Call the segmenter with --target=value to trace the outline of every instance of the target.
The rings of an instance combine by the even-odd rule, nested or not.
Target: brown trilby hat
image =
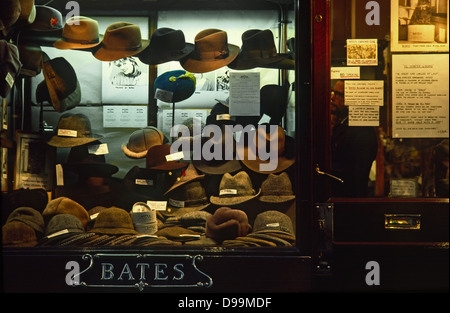
[[[56,147],[73,147],[89,143],[103,138],[104,137],[92,134],[90,121],[87,116],[83,114],[79,114],[65,113],[60,118],[57,126],[56,133],[47,143],[48,145]]]
[[[283,172],[278,175],[273,173],[269,174],[267,178],[262,182],[261,187],[261,192],[259,200],[263,202],[276,203],[281,203],[289,201],[295,199],[295,195],[293,193],[292,184],[287,173]]]
[[[187,167],[187,163],[176,161],[178,160],[168,160],[166,157],[174,153],[171,149],[171,146],[168,144],[164,144],[160,145],[157,145],[150,147],[146,155],[146,169],[165,170],[176,170],[181,169]]]
[[[194,180],[187,183],[183,184],[177,188],[172,190],[168,195],[168,202],[166,211],[160,211],[165,216],[180,216],[190,212],[199,211],[204,209],[210,205],[207,198],[205,189],[199,180]]]
[[[194,48],[194,45],[190,43],[186,43],[184,33],[180,30],[176,30],[169,28],[159,28],[154,31],[151,37],[148,47],[138,55],[139,58],[143,63],[152,65],[165,63],[171,61],[178,61],[192,52]]]
[[[95,223],[93,227],[89,232],[114,235],[121,234],[139,234],[134,228],[130,214],[122,208],[114,207],[110,207],[103,210],[98,214]]]
[[[189,163],[189,164],[184,172],[184,174],[176,180],[176,181],[163,195],[167,194],[173,190],[189,182],[202,179],[206,176],[204,175],[199,175],[197,171],[192,163]]]
[[[82,205],[71,199],[66,197],[59,197],[49,201],[46,207],[42,213],[44,220],[48,221],[54,216],[60,214],[70,214],[76,216],[81,222],[85,229],[89,219],[89,215],[86,209]]]
[[[122,145],[122,150],[127,157],[134,158],[138,159],[143,158],[147,155],[147,151],[153,146],[158,145],[162,145],[164,141],[164,136],[162,132],[157,128],[153,126],[150,126],[134,131],[130,136],[127,143]]]
[[[74,16],[66,21],[62,33],[61,38],[54,42],[53,46],[59,49],[80,49],[91,48],[96,46],[100,44],[102,37],[99,33],[99,26],[97,21],[91,18],[82,16]]]
[[[248,174],[244,171],[241,171],[233,176],[231,174],[227,173],[224,174],[219,185],[219,196],[210,196],[210,202],[216,205],[229,206],[243,203],[255,198],[259,195],[261,191],[260,188],[257,193],[253,187],[252,182]]]
[[[242,35],[242,45],[239,54],[228,67],[232,69],[241,70],[251,69],[257,67],[267,64],[278,62],[288,57],[287,55],[278,54],[276,48],[272,31],[268,29],[264,30],[254,29],[245,31]]]
[[[195,44],[194,51],[185,58],[180,61],[180,63],[185,70],[194,73],[202,73],[215,70],[225,66],[232,62],[237,56],[239,52],[239,47],[228,43],[228,36],[225,31],[217,29],[205,29],[198,33],[195,38]]]
[[[99,49],[94,53],[94,57],[102,61],[112,61],[136,55],[144,50],[149,44],[149,40],[143,40],[141,37],[141,32],[139,26],[126,22],[115,22],[108,26],[105,32]]]
[[[2,230],[2,247],[33,247],[38,244],[37,237],[34,229],[30,226],[22,222],[18,221],[12,221],[3,225]]]

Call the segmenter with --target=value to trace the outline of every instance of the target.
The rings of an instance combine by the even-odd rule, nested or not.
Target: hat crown
[[[24,223],[32,227],[35,231],[39,231],[40,233],[44,233],[45,223],[42,214],[38,211],[30,207],[19,207],[9,214],[6,223],[13,221],[19,221]]]
[[[125,229],[134,230],[134,228],[131,217],[129,213],[123,209],[115,207],[111,207],[100,211],[97,217],[93,228],[92,229],[93,233],[97,229],[108,229],[112,231],[117,228],[118,229]]]
[[[33,246],[37,245],[37,237],[34,229],[30,226],[22,222],[18,221],[12,221],[2,226],[2,246]]]
[[[155,127],[151,126],[133,132],[129,137],[128,147],[131,151],[136,152],[147,151],[151,147],[155,145],[162,145],[164,137],[161,131]]]
[[[161,28],[156,30],[152,35],[149,46],[149,49],[154,50],[180,50],[184,49],[186,45],[184,33],[180,30],[176,30],[169,28]]]
[[[207,29],[198,33],[195,38],[195,48],[194,50],[198,57],[206,60],[211,59],[224,58],[228,56],[228,37],[226,32],[218,29]]]
[[[273,55],[276,55],[276,49],[273,35],[270,30],[258,30],[255,29],[246,31],[242,35],[242,46],[241,51],[250,50],[266,50],[273,53]]]
[[[91,124],[89,119],[83,114],[73,114],[70,113],[62,115],[58,123],[57,129],[59,130],[63,129],[64,130],[72,130],[77,132],[76,137],[91,137]]]
[[[227,173],[224,174],[221,181],[219,185],[219,190],[228,190],[226,189],[236,190],[236,194],[230,194],[233,196],[243,196],[254,195],[255,191],[253,188],[251,180],[248,174],[244,171],[241,171],[233,176],[231,174]]]
[[[99,41],[99,27],[97,21],[87,17],[81,16],[75,16],[66,21],[63,29],[62,36],[65,41],[81,43],[94,43]]]
[[[292,195],[293,193],[292,184],[286,172],[282,172],[282,173],[278,175],[271,173],[267,178],[267,179],[262,182],[261,187],[261,195]]]
[[[130,23],[124,22],[117,22],[108,26],[105,32],[102,43],[107,49],[114,50],[137,50],[142,47],[141,36],[141,32],[139,26]]]
[[[77,202],[69,198],[65,197],[60,197],[49,201],[47,205],[42,214],[45,220],[49,220],[54,216],[60,214],[70,214],[75,216],[81,221],[83,225],[86,225],[89,218],[89,214],[83,206]]]
[[[269,210],[264,212],[257,215],[255,219],[253,228],[253,232],[266,231],[279,231],[287,233],[291,235],[295,235],[293,225],[290,217],[283,213],[278,211],[273,210]]]
[[[170,194],[170,198],[174,200],[185,201],[207,200],[206,193],[206,192],[201,182],[197,181],[192,181],[180,186],[177,188],[172,190]]]
[[[43,5],[36,5],[36,17],[34,21],[30,26],[31,30],[43,31],[54,30],[58,30],[63,28],[63,18],[61,12],[51,7]]]
[[[63,214],[58,214],[54,216],[50,219],[48,223],[45,231],[46,235],[50,235],[66,229],[70,232],[84,232],[84,226],[78,218],[72,214],[62,213]]]

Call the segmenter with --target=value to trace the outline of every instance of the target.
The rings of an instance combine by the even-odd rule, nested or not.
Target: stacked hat
[[[175,183],[162,195],[166,195],[173,190],[180,187],[185,184],[191,182],[201,180],[206,176],[204,174],[200,175],[192,163],[189,163],[189,164],[181,176],[176,179]]]
[[[98,215],[95,222],[93,228],[88,232],[93,232],[99,234],[113,235],[134,234],[139,234],[134,228],[133,223],[131,217],[129,213],[123,209],[116,207],[111,207],[101,211]]]
[[[51,137],[47,143],[51,146],[58,147],[73,147],[82,145],[94,142],[94,141],[102,139],[104,137],[96,135],[92,133],[90,120],[87,116],[83,114],[79,114],[65,113],[59,119],[55,135]]]
[[[146,203],[142,202],[138,202],[133,205],[132,211],[131,209],[130,214],[135,229],[138,233],[152,235],[157,232],[158,228],[157,217],[156,211],[151,209]]]
[[[43,238],[39,243],[40,246],[48,246],[59,245],[62,241],[72,237],[73,235],[84,234],[85,232],[85,228],[79,218],[71,214],[65,213],[60,213],[51,217],[46,226],[45,233],[46,237]]]
[[[206,29],[201,31],[195,36],[194,49],[189,55],[180,61],[183,68],[192,73],[203,73],[212,71],[228,65],[236,58],[239,52],[239,47],[228,43],[228,36],[225,31],[217,29]]]
[[[85,208],[81,205],[75,201],[69,198],[65,197],[59,197],[50,201],[42,213],[45,221],[47,222],[56,215],[61,214],[70,214],[78,218],[85,229],[87,224],[89,220],[89,215]]]
[[[45,231],[45,223],[42,214],[38,211],[30,207],[19,207],[12,211],[7,218],[6,223],[12,222],[13,221],[17,221],[22,222],[33,228],[36,233],[38,237],[43,235]]]
[[[182,227],[201,233],[206,233],[206,223],[207,219],[211,216],[211,213],[204,211],[194,211],[192,212],[188,212],[181,215],[167,218],[164,223],[161,227],[162,228],[169,226],[178,226]]]
[[[286,172],[282,172],[281,174],[269,174],[267,178],[262,182],[261,187],[261,193],[258,199],[263,202],[274,203],[282,203],[290,201],[295,199],[293,192],[291,180]]]
[[[150,126],[134,131],[130,136],[127,143],[122,145],[122,150],[127,157],[140,159],[145,157],[147,153],[148,149],[156,145],[162,145],[164,142],[164,136],[162,132],[157,128],[153,126]]]
[[[270,210],[264,212],[257,215],[254,222],[253,229],[252,233],[248,234],[248,237],[255,238],[272,242],[276,243],[277,246],[292,246],[295,242],[295,234],[293,225],[292,221],[289,216],[281,212],[274,210]]]
[[[168,144],[163,144],[161,145],[155,145],[149,148],[146,155],[146,168],[149,169],[167,171],[180,170],[184,168],[189,164],[181,162],[179,160],[171,149],[171,146]]]
[[[255,172],[268,174],[271,173],[277,173],[285,170],[295,163],[295,143],[292,137],[285,135],[284,131],[281,126],[269,125],[259,125],[256,130],[255,130],[249,134],[249,141],[247,145],[243,144],[238,144],[238,154],[241,161],[247,168]],[[261,151],[271,151],[268,153],[269,157],[267,160],[262,159],[258,152]],[[275,161],[271,159],[272,153],[276,153],[277,157]],[[276,127],[276,131],[272,131],[274,127]],[[270,164],[274,162],[277,164]]]
[[[207,208],[210,204],[206,195],[205,189],[200,180],[192,180],[178,186],[167,193],[168,201],[167,207],[166,211],[160,212],[165,216],[179,216],[189,212],[199,211]]]
[[[228,207],[220,207],[207,219],[206,226],[206,236],[212,238],[220,243],[226,240],[234,239],[237,237],[246,236],[252,228],[248,222],[248,218],[245,212],[241,210],[236,209],[232,209]]]
[[[172,71],[169,71],[162,74],[157,77],[154,82],[155,96],[158,99],[165,102],[172,103],[180,102],[187,99],[193,95],[195,91],[196,85],[196,79],[194,75],[186,71],[182,70],[176,70]]]
[[[242,45],[238,56],[228,66],[229,68],[237,70],[245,70],[257,67],[263,67],[268,64],[280,62],[290,56],[287,54],[281,54],[277,53],[273,33],[268,29],[264,30],[254,29],[245,31],[242,35]]]
[[[86,231],[88,231],[92,229],[95,223],[96,218],[97,218],[99,213],[104,210],[108,208],[104,206],[95,206],[87,211],[89,215],[89,220],[86,226]]]
[[[184,33],[180,30],[176,30],[169,28],[159,28],[154,31],[151,37],[150,42],[147,48],[138,54],[139,59],[146,64],[153,65],[165,63],[171,61],[178,61],[180,60],[192,52],[194,48],[194,44],[186,43],[185,40]]]
[[[53,46],[59,49],[86,49],[95,47],[99,45],[103,37],[99,33],[99,26],[97,21],[91,18],[86,17],[82,16],[74,16],[67,20],[62,31],[61,38],[54,42]]]
[[[14,45],[10,43],[5,40],[0,40],[0,97],[5,98],[7,97],[14,84],[15,81],[19,74],[22,65],[20,61],[18,48]]]
[[[4,248],[11,247],[35,247],[38,243],[38,239],[35,231],[32,227],[27,224],[23,222],[17,221],[11,221],[2,226],[2,245]]]
[[[85,145],[77,146],[71,148],[68,156],[67,163],[63,165],[65,170],[69,170],[78,174],[83,177],[108,177],[112,175],[118,171],[118,167],[114,165],[106,163],[105,154],[97,154],[94,148],[101,143],[97,141]]]
[[[63,112],[71,109],[77,106],[81,100],[81,89],[75,71],[69,62],[64,57],[59,57],[49,60],[43,62],[43,71],[45,79],[36,87],[36,102],[41,103],[47,101],[52,104],[52,105],[57,112]]]
[[[115,22],[108,26],[102,38],[101,44],[94,54],[94,57],[102,61],[112,61],[136,55],[143,51],[149,44],[149,40],[142,39],[139,26],[128,22]]]
[[[164,237],[172,241],[184,243],[190,241],[197,240],[201,237],[201,233],[192,230],[179,226],[169,226],[158,230],[155,234],[155,235],[159,236]]]
[[[260,189],[256,192],[254,188],[251,180],[248,174],[244,171],[241,171],[234,175],[234,176],[228,173],[225,173],[222,178],[219,187],[219,195],[209,197],[212,204],[223,206],[231,206],[244,203],[251,200],[255,198],[259,195],[261,191]]]

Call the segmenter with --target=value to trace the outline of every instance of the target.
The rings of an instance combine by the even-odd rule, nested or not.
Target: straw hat
[[[215,70],[230,64],[237,56],[239,52],[239,47],[228,43],[228,37],[225,31],[217,29],[205,29],[198,33],[195,38],[195,44],[194,51],[185,58],[180,61],[181,66],[188,71],[195,73],[203,73]]]

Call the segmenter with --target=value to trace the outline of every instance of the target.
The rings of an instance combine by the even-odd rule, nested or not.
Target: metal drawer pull
[[[385,218],[385,229],[396,229],[415,230],[419,230],[421,225],[421,220],[420,222],[421,215],[419,214],[384,214]]]

